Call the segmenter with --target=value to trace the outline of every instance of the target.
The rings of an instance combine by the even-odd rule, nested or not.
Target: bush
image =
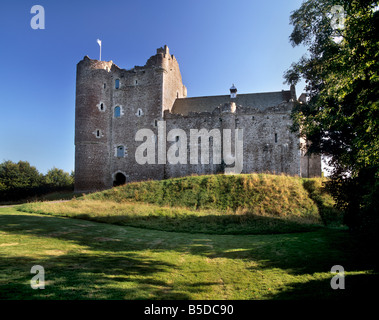
[[[0,164],[0,201],[7,202],[18,201],[33,197],[37,197],[51,192],[67,190],[73,190],[73,185],[74,183],[73,176],[60,169],[54,168],[50,170],[45,176],[39,172],[35,167],[30,165],[28,161],[20,161],[17,163],[8,160]]]

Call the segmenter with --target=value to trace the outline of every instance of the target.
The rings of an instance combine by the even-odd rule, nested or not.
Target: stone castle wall
[[[223,129],[231,129],[233,143],[235,138],[235,129],[243,129],[243,164],[242,173],[261,172],[284,173],[291,175],[300,175],[300,154],[298,146],[298,139],[295,134],[290,132],[289,127],[291,125],[290,114],[292,103],[286,103],[278,110],[269,109],[264,111],[247,109],[237,106],[235,112],[224,112],[221,107],[216,108],[213,113],[191,113],[185,116],[179,115],[166,114],[165,118],[167,121],[167,131],[177,128],[183,129],[187,134],[187,141],[181,142],[189,145],[190,139],[190,130],[194,128],[205,129],[209,132],[213,129],[219,129],[222,135]],[[193,165],[167,164],[165,173],[167,177],[175,177],[196,174],[210,174],[223,172],[223,168],[218,165],[212,164],[213,154],[213,145],[211,139],[209,151],[210,164],[202,164],[200,160],[200,145],[199,148],[199,157],[197,165]],[[188,153],[187,158],[190,159],[190,148],[188,148]],[[235,147],[232,143],[232,150],[234,154]],[[228,167],[234,167],[233,164]]]
[[[213,163],[213,139],[209,139],[210,145],[209,164],[201,162],[200,147],[197,164],[190,164],[190,146],[200,142],[189,139],[191,129],[219,130],[222,135],[224,129],[232,129],[232,149],[234,153],[234,129],[243,129],[243,159],[242,173],[259,172],[286,173],[292,175],[320,175],[322,170],[318,166],[319,159],[309,159],[300,155],[299,140],[289,129],[291,123],[290,114],[293,104],[292,100],[285,101],[279,105],[261,108],[255,108],[237,105],[232,98],[220,105],[209,105],[206,112],[190,112],[186,114],[172,113],[175,101],[186,102],[187,90],[183,84],[177,60],[166,47],[158,49],[156,54],[149,59],[145,65],[128,70],[120,68],[112,62],[92,60],[86,57],[77,64],[75,131],[75,192],[86,192],[111,188],[119,175],[125,177],[125,182],[168,178],[196,174],[222,173],[230,167],[224,163]],[[182,129],[186,136],[180,138],[170,137],[171,141],[166,142],[166,153],[172,144],[186,144],[187,162],[174,164],[160,161],[159,156],[163,140],[172,129]],[[136,132],[141,129],[150,130],[156,136],[152,137],[156,152],[154,164],[138,164],[135,158],[137,148],[146,140],[136,142]],[[165,133],[158,138],[158,128],[164,121],[166,128]],[[226,146],[220,145],[221,150]]]

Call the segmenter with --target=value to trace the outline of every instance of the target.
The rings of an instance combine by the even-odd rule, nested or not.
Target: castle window
[[[120,118],[121,116],[121,110],[120,106],[116,106],[114,109],[114,117],[116,118]]]
[[[104,83],[104,89],[106,89],[106,83]]]
[[[117,157],[119,158],[123,158],[125,154],[125,151],[124,146],[117,146]]]
[[[155,119],[154,121],[154,125],[156,128],[158,124],[158,120]]]
[[[276,132],[275,134],[275,143],[279,142],[278,141],[278,136]]]
[[[139,117],[141,117],[143,114],[143,112],[141,108],[138,108],[137,113],[136,111],[136,116]]]
[[[138,84],[138,80],[135,80],[135,84],[137,85]]]
[[[121,80],[117,79],[115,81],[115,89],[119,89],[120,85],[120,81]]]
[[[100,139],[103,135],[100,129],[97,129],[93,132],[91,133],[94,134],[97,139]]]
[[[100,112],[105,112],[106,108],[106,104],[105,106],[104,102],[99,101],[99,102],[96,106]]]

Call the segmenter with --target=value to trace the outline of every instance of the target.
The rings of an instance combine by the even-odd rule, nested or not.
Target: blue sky
[[[0,160],[28,161],[44,174],[54,166],[69,172],[74,169],[74,125],[76,64],[86,55],[93,59],[99,59],[99,47],[95,39],[102,39],[102,60],[111,60],[120,67],[128,69],[138,65],[144,65],[147,59],[156,53],[156,49],[166,44],[179,62],[184,84],[187,88],[188,96],[225,95],[233,82],[241,93],[288,90],[288,86],[283,84],[283,74],[292,62],[296,61],[307,51],[303,48],[292,48],[288,40],[292,29],[289,23],[290,12],[300,7],[302,0],[273,0],[268,2],[251,0],[201,0],[131,1],[127,0],[89,1],[52,1],[2,0],[0,26],[0,58],[2,62],[0,74]],[[43,5],[45,12],[45,30],[31,29],[30,22],[34,14],[30,13],[32,5]],[[305,88],[303,83],[297,86],[297,95]]]

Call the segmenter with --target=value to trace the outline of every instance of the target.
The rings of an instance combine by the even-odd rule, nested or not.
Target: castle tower
[[[170,55],[169,49],[166,45],[162,48],[157,49],[157,54],[161,56],[162,61],[163,75],[163,90],[162,92],[163,96],[162,115],[165,110],[171,110],[176,99],[181,98],[185,98],[187,95],[187,89],[183,84],[178,62],[177,61],[174,55]]]
[[[149,58],[144,66],[136,66],[130,70],[122,69],[111,62],[92,60],[86,56],[77,66],[75,142],[75,192],[84,192],[104,189],[127,182],[151,179],[164,179],[164,166],[157,163],[142,165],[137,163],[135,159],[136,150],[142,141],[136,141],[136,133],[141,129],[148,129],[157,134],[157,126],[159,121],[163,119],[163,111],[171,109],[174,102],[178,97],[186,97],[186,89],[182,82],[179,66],[174,56],[169,54],[168,46],[157,49],[157,54]]]
[[[76,192],[85,192],[91,190],[98,190],[105,189],[109,184],[109,148],[108,139],[110,134],[109,119],[109,115],[111,108],[110,89],[110,70],[112,65],[112,61],[108,62],[103,61],[91,60],[87,56],[77,64],[76,93],[75,126],[75,188]]]

